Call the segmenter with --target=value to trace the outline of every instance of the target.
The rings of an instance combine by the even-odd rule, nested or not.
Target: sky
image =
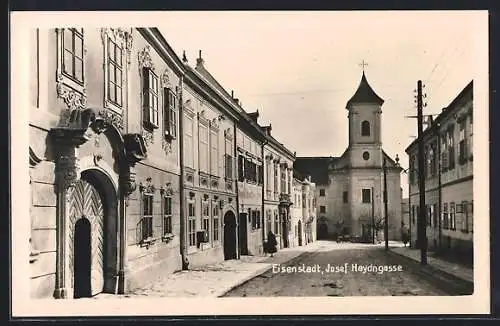
[[[190,64],[194,66],[200,50],[206,67],[229,93],[233,90],[247,112],[260,111],[259,124],[264,125],[272,123],[272,135],[298,156],[340,156],[348,145],[348,124],[346,103],[358,87],[362,73],[361,62],[366,62],[365,73],[369,83],[377,94],[385,100],[382,109],[382,140],[384,150],[392,157],[398,154],[402,167],[407,169],[408,161],[405,149],[417,134],[416,119],[406,117],[417,113],[414,98],[417,80],[423,80],[426,105],[423,114],[439,114],[478,73],[477,64],[488,60],[481,51],[488,37],[484,27],[485,12],[450,11],[446,12],[361,11],[339,12],[305,12],[167,12],[158,27],[179,56],[185,51]],[[403,190],[407,194],[407,175],[401,177]]]

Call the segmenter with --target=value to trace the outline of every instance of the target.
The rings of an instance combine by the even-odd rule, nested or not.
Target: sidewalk
[[[450,274],[456,277],[465,281],[473,283],[474,281],[474,276],[473,269],[459,264],[446,261],[433,256],[432,252],[428,253],[427,261],[429,266],[440,271],[444,273]],[[416,249],[412,249],[408,247],[395,247],[390,250],[402,256],[409,258],[418,262],[420,262],[420,250]]]
[[[119,297],[139,297],[143,296],[154,297],[220,297],[241,284],[257,276],[262,274],[272,268],[272,264],[283,264],[297,257],[306,252],[316,251],[321,248],[322,242],[315,242],[300,247],[280,249],[273,257],[268,256],[241,256],[241,259],[224,261],[219,263],[185,271],[180,271],[152,281],[148,286],[127,295],[120,295]],[[99,299],[108,296],[104,294],[93,298]],[[108,295],[116,298],[116,295]]]

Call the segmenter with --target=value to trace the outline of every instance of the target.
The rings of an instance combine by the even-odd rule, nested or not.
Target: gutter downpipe
[[[180,183],[179,187],[180,197],[180,252],[181,256],[182,270],[188,270],[189,266],[189,261],[187,257],[186,236],[186,214],[185,203],[184,170],[184,158],[183,137],[184,139],[183,130],[183,82],[184,76],[181,74],[179,84],[180,88],[179,93],[179,103],[180,101],[179,110],[179,153],[180,175]]]

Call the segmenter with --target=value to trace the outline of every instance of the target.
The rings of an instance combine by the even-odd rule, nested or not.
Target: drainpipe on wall
[[[239,215],[240,217],[239,209],[240,211],[239,202],[239,193],[238,189],[239,171],[238,163],[237,138],[237,131],[236,124],[237,126],[236,120],[233,125],[233,152],[235,160],[235,164],[232,166],[236,166],[235,173],[236,176],[235,181],[236,205],[236,215],[235,217],[237,226],[236,235],[236,247],[237,259],[240,259],[240,247],[239,243],[240,239],[239,240],[240,230],[240,222]]]
[[[265,165],[264,167],[265,159],[264,150],[264,146],[268,144],[268,140],[266,139],[263,143],[261,147],[262,168],[262,216],[261,220],[262,232],[262,241],[263,245],[266,238],[265,225],[266,221],[265,214],[265,206],[264,202],[265,194],[264,183],[265,185],[264,176],[264,171]]]
[[[185,206],[184,173],[184,158],[183,137],[184,139],[183,130],[183,76],[180,76],[179,87],[179,103],[180,101],[179,110],[179,154],[180,176],[179,184],[180,200],[180,252],[181,256],[182,270],[187,270],[189,266],[189,261],[187,257],[186,238],[186,221]]]
[[[437,150],[438,172],[437,170],[438,176],[438,230],[438,249],[441,249],[442,245],[442,227],[441,223],[442,205],[442,193],[441,166],[441,137],[439,131],[439,124],[437,124],[438,129],[437,136]]]

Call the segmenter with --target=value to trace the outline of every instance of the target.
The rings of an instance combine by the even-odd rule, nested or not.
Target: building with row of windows
[[[473,244],[473,81],[471,81],[441,113],[435,118],[430,117],[427,121],[427,126],[420,139],[416,139],[407,147],[406,152],[409,156],[409,194],[411,243],[412,247],[421,248],[418,239],[418,228],[420,212],[419,201],[420,195],[418,181],[419,176],[418,163],[418,143],[421,139],[424,143],[424,159],[425,201],[426,235],[427,247],[431,250],[443,251],[460,255],[472,263]]]
[[[178,57],[157,28],[97,28],[93,29],[57,28],[32,30],[31,37],[29,134],[31,204],[30,209],[31,230],[30,279],[32,297],[78,298],[92,296],[102,292],[125,293],[142,286],[156,276],[248,254],[261,254],[268,230],[282,236],[289,230],[293,163],[296,156],[271,136],[271,128],[259,126],[257,113],[246,113],[239,101],[227,92],[206,69],[201,53],[195,65]],[[286,248],[288,241],[281,239],[281,245]]]
[[[292,196],[291,221],[289,238],[290,246],[293,247],[302,246],[312,242],[316,241],[316,203],[315,184],[311,180],[310,176],[301,180],[294,178],[292,187]]]

